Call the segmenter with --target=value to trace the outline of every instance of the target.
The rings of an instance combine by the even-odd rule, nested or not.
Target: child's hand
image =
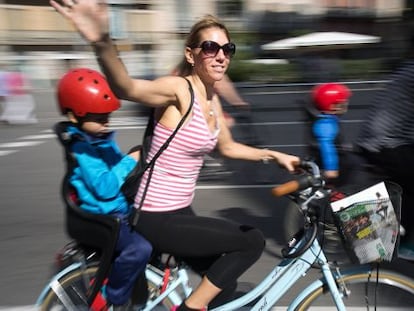
[[[324,174],[325,178],[329,179],[333,179],[338,177],[339,176],[339,172],[336,170],[326,170],[328,171],[324,171]]]
[[[136,160],[137,161],[139,160],[140,156],[140,152],[138,151],[134,151],[134,152],[127,154]]]

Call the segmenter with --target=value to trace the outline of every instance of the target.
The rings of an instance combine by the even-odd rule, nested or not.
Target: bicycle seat
[[[111,267],[113,255],[119,234],[120,222],[119,218],[107,215],[97,214],[93,214],[85,211],[80,207],[76,191],[69,181],[72,171],[77,165],[76,160],[71,153],[70,147],[73,137],[68,133],[67,128],[70,122],[60,122],[54,125],[54,129],[59,141],[64,148],[64,153],[66,161],[66,172],[61,185],[61,195],[65,205],[66,226],[66,230],[69,236],[81,244],[96,249],[100,254],[100,259],[99,266],[92,289],[89,293],[88,300],[89,305],[91,305]]]

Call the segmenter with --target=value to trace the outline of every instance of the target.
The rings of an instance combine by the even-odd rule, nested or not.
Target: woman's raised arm
[[[176,83],[170,81],[170,78],[163,78],[152,81],[137,79],[133,79],[129,74],[118,54],[117,48],[109,36],[109,21],[108,6],[105,1],[93,0],[64,0],[60,1],[50,0],[50,4],[54,7],[57,12],[71,22],[84,39],[93,46],[98,62],[110,85],[117,97],[124,99],[142,103],[151,106],[164,105],[173,102],[177,100],[176,87]]]

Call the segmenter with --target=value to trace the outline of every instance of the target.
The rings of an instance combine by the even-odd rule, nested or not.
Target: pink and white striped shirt
[[[166,150],[165,149],[156,161],[154,169],[142,208],[143,211],[157,212],[172,211],[187,207],[192,203],[195,191],[196,182],[203,163],[204,155],[212,151],[216,146],[219,129],[217,119],[216,122],[216,130],[212,133],[202,112],[199,103],[195,97],[193,108],[192,115],[189,121],[180,128]],[[148,160],[150,160],[172,133],[174,129],[167,128],[157,122],[155,125],[153,137],[150,150],[148,156]],[[138,194],[135,199],[135,208],[139,205],[142,194],[148,179],[148,170],[142,178]]]

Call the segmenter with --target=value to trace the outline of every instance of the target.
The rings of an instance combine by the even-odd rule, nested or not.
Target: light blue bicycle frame
[[[263,311],[270,310],[285,293],[302,277],[303,277],[315,262],[320,266],[323,278],[314,281],[299,293],[297,297],[291,302],[287,310],[294,310],[304,298],[325,283],[326,283],[338,310],[343,311],[347,310],[342,300],[342,295],[338,289],[335,279],[335,274],[330,268],[325,255],[316,238],[312,244],[301,256],[294,258],[287,258],[281,261],[255,288],[244,295],[234,300],[210,310],[213,311],[232,311],[243,307],[260,297],[260,299],[249,309],[252,311]],[[168,284],[167,289],[154,299],[148,302],[144,311],[152,310],[155,306],[161,303],[166,297],[175,305],[179,305],[184,297],[188,297],[192,289],[189,285],[189,278],[187,270],[183,267],[176,270],[176,275]],[[74,310],[70,298],[66,296],[64,289],[60,286],[59,279],[63,276],[74,270],[81,268],[81,263],[74,263],[60,272],[52,279],[39,297],[36,305],[40,306],[49,290],[52,289],[57,295],[65,307],[69,310]],[[146,275],[148,280],[160,288],[164,282],[162,272],[150,269],[146,269]],[[306,242],[302,238],[291,252],[293,252],[300,248]]]
[[[337,273],[332,271],[328,263],[325,255],[316,238],[310,247],[300,256],[296,258],[287,258],[283,260],[252,290],[240,297],[223,305],[210,310],[211,311],[232,311],[246,306],[257,298],[261,297],[254,305],[250,307],[250,311],[263,311],[270,310],[287,291],[302,277],[303,277],[315,262],[320,266],[323,277],[314,281],[299,293],[290,304],[286,310],[291,311],[298,307],[302,300],[315,290],[326,283],[338,310],[343,311],[347,310],[342,300],[342,295],[337,286],[335,279]],[[167,297],[174,305],[178,305],[182,302],[183,296],[188,297],[193,289],[189,285],[189,278],[187,270],[183,267],[177,270],[175,275],[168,284],[167,289],[153,300],[149,301],[143,311],[149,311],[161,303]],[[53,277],[53,278],[42,292],[37,301],[37,307],[41,305],[47,293],[51,289],[55,292],[65,307],[69,310],[75,310],[69,297],[66,297],[64,289],[60,286],[59,279],[63,276],[77,269],[81,269],[81,263],[73,263]],[[164,282],[162,273],[148,268],[146,272],[147,279],[160,288]],[[302,238],[292,251],[297,251],[305,242]],[[365,270],[363,266],[358,266],[358,272]]]
[[[330,268],[324,253],[321,248],[317,239],[315,239],[311,247],[307,250],[299,257],[290,259],[285,259],[269,273],[270,274],[252,290],[241,297],[213,309],[210,311],[228,311],[235,310],[244,306],[256,299],[256,298],[261,297],[250,309],[252,311],[261,311],[270,310],[276,303],[300,278],[304,276],[314,262],[316,262],[321,266],[321,270],[337,308],[337,310],[342,311],[346,310],[345,306],[342,300],[342,295],[339,291],[336,283],[334,275]],[[322,280],[317,280],[308,286],[292,301],[287,310],[294,310],[303,299],[322,284]],[[301,240],[297,246],[300,247]]]
[[[342,295],[339,291],[335,279],[336,273],[332,272],[317,239],[315,239],[310,248],[305,251],[302,255],[296,258],[289,258],[282,261],[270,272],[268,276],[259,283],[255,288],[244,295],[236,299],[225,304],[210,310],[211,311],[231,311],[239,309],[246,306],[259,297],[262,297],[248,310],[255,311],[263,311],[270,310],[277,302],[311,267],[314,262],[318,263],[324,277],[314,281],[299,293],[297,297],[291,302],[287,310],[294,310],[303,299],[326,282],[332,295],[338,311],[346,311],[345,305],[342,300]],[[175,292],[180,286],[186,293],[186,297],[191,292],[191,288],[187,286],[188,277],[187,272],[184,268],[178,269],[178,278],[175,278],[168,286],[166,291],[155,300],[148,303],[144,311],[149,311],[162,300],[167,297],[175,304],[180,304],[182,298]],[[150,275],[147,272],[147,276],[155,284],[162,284],[162,276],[156,274]],[[304,241],[300,241],[293,251],[300,247]],[[178,295],[170,296],[174,293]]]

